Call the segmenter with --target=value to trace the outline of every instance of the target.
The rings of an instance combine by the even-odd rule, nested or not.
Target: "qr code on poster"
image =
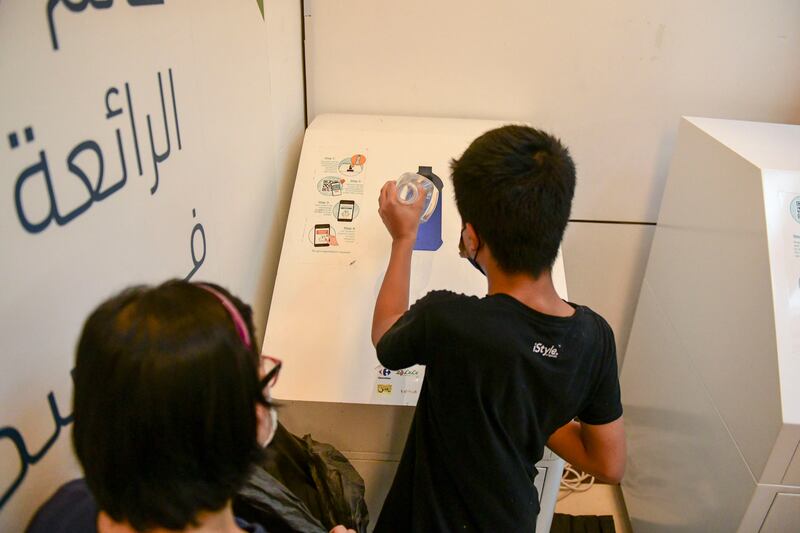
[[[340,183],[339,183],[338,179],[324,179],[322,183],[322,187],[321,188],[322,192],[332,192],[335,186],[336,188],[340,187]]]

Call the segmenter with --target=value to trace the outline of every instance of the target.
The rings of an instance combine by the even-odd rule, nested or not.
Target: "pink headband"
[[[234,323],[238,335],[247,348],[252,348],[250,336],[246,323],[236,307],[225,295],[208,285],[197,283],[196,286],[201,288],[214,295],[227,311]]]

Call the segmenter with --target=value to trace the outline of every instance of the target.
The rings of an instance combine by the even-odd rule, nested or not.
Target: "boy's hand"
[[[397,189],[395,181],[387,181],[382,188],[379,197],[379,213],[383,222],[394,241],[407,240],[415,241],[425,200],[425,190],[418,185],[419,197],[413,205],[404,204],[399,201],[397,194]]]

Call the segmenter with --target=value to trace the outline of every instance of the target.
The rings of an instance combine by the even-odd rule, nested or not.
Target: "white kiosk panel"
[[[461,220],[456,209],[449,169],[450,159],[461,155],[471,141],[484,132],[504,124],[492,121],[341,115],[321,115],[309,126],[304,143],[290,209],[263,351],[287,361],[274,392],[277,398],[294,400],[415,406],[425,369],[421,367],[398,373],[385,370],[379,365],[370,338],[372,311],[389,257],[391,240],[377,212],[379,190],[386,181],[426,166],[444,182],[441,194],[441,231],[432,233],[441,239],[438,249],[415,250],[412,259],[411,302],[433,289],[447,289],[468,294],[483,295],[486,291],[486,279],[457,254]],[[567,297],[562,258],[558,257],[552,276],[561,297]],[[420,230],[435,222],[435,214]]]

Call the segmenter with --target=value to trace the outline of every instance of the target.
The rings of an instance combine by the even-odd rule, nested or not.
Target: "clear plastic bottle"
[[[402,204],[414,204],[417,200],[419,196],[418,185],[421,185],[425,193],[425,204],[419,220],[424,223],[429,219],[435,210],[439,199],[439,191],[432,181],[426,177],[416,173],[406,172],[396,180],[398,199]]]

